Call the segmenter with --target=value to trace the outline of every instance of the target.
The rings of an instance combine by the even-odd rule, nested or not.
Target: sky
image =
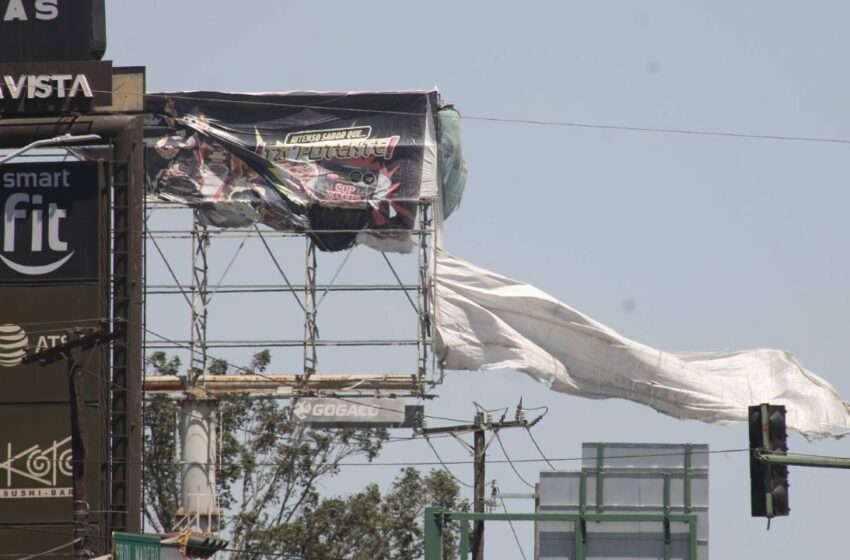
[[[631,338],[661,349],[715,351],[775,346],[793,351],[806,366],[850,397],[850,380],[844,355],[850,330],[850,257],[846,252],[850,113],[846,108],[850,79],[844,70],[850,39],[845,29],[850,6],[843,2],[544,2],[322,3],[257,0],[239,3],[205,0],[112,2],[107,5],[108,59],[121,66],[147,66],[147,91],[207,90],[239,91],[439,89],[444,99],[460,109],[469,179],[461,208],[445,223],[444,247],[461,258],[540,288]],[[477,404],[493,411],[518,404],[549,409],[532,434],[547,458],[579,457],[582,441],[705,443],[715,452],[710,459],[710,557],[836,557],[845,546],[847,488],[845,472],[791,467],[790,516],[774,520],[768,532],[764,520],[750,518],[748,458],[738,450],[747,447],[746,425],[716,426],[674,419],[622,400],[594,401],[555,393],[517,372],[447,372],[425,414],[471,420]],[[233,301],[222,294],[211,311],[210,329],[217,337],[269,339],[302,329],[301,318],[284,295],[252,295]],[[323,336],[333,337],[343,324],[376,332],[415,327],[415,317],[394,313],[408,302],[372,300],[341,304],[318,319]],[[416,357],[370,352],[319,355],[322,368],[337,372],[397,359],[399,371],[411,371]],[[276,277],[262,248],[249,243],[228,271],[227,282]],[[387,487],[398,467],[350,467],[323,489],[329,496],[373,481]],[[188,338],[190,316],[179,305],[149,302],[150,327]],[[390,444],[378,461],[434,462],[434,454],[422,440]],[[793,434],[788,440],[791,452],[850,456],[847,441],[810,441]],[[374,251],[357,249],[340,277],[360,281],[384,266]],[[488,526],[487,559],[521,558],[509,530]],[[522,429],[500,434],[511,459],[541,458]],[[505,493],[530,492],[507,464],[492,464],[487,471]],[[220,279],[240,240],[215,243],[210,278]],[[790,140],[583,127],[576,124],[807,138]],[[453,440],[437,440],[434,446],[445,461],[468,461],[468,453]],[[293,277],[303,279],[303,258],[297,250],[281,249],[280,260]],[[535,482],[546,463],[516,465],[524,480]],[[341,264],[341,255],[319,255],[325,279]],[[531,527],[516,526],[526,557],[533,555]],[[170,249],[180,254],[179,275],[187,278],[189,252],[175,241]],[[149,260],[149,282],[168,280],[155,260]],[[471,464],[451,467],[459,479],[472,482]],[[508,500],[509,511],[532,511],[530,500]],[[277,351],[272,370],[298,360]],[[502,461],[501,449],[494,444],[487,458]],[[577,469],[576,462],[558,462],[558,468]],[[232,362],[245,356],[221,351]],[[408,260],[393,256],[401,270]]]

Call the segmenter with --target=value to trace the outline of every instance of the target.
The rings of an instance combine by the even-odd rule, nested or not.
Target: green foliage
[[[402,471],[384,496],[375,484],[346,497],[321,497],[315,489],[321,480],[338,474],[341,462],[354,456],[374,460],[388,436],[387,430],[350,429],[328,430],[311,429],[292,420],[289,408],[279,405],[278,400],[231,394],[219,400],[221,441],[217,479],[220,503],[226,524],[224,530],[231,548],[245,553],[294,554],[310,557],[404,560],[422,557],[422,519],[425,506],[433,504],[452,510],[468,510],[468,503],[459,500],[459,487],[444,471],[434,471],[425,476],[411,467]],[[176,421],[180,406],[172,399],[157,395],[145,401],[145,515],[149,524],[159,531],[172,530],[179,504]],[[233,370],[225,361],[213,360],[208,371],[214,375],[235,375],[263,372],[271,360],[268,350],[255,354],[248,368]],[[180,360],[157,353],[150,360],[156,375],[179,375]],[[447,552],[456,548],[455,534],[446,539]]]
[[[144,429],[143,436],[144,458],[143,467],[145,514],[146,521],[159,531],[170,530],[176,520],[176,514],[180,498],[178,485],[179,477],[179,466],[174,459],[177,443],[177,415],[180,409],[174,400],[162,395],[157,395],[146,400],[143,419]],[[150,360],[157,375],[178,375],[181,360],[175,357],[168,361],[164,352],[157,352],[151,356]]]
[[[158,530],[169,530],[173,527],[180,498],[178,485],[179,477],[179,466],[175,460],[178,405],[173,400],[161,395],[157,395],[146,402],[144,416],[145,429],[143,436],[144,454],[145,460],[143,464],[145,515],[148,522]]]
[[[297,516],[288,523],[270,527],[266,530],[257,532],[246,550],[267,552],[311,558],[349,558],[353,560],[411,560],[423,556],[423,530],[420,524],[426,507],[433,504],[455,511],[468,511],[468,502],[458,500],[459,489],[454,480],[444,471],[432,471],[425,477],[416,469],[408,467],[398,475],[387,494],[382,496],[377,484],[370,484],[363,490],[350,496],[320,499],[314,494]],[[456,550],[456,533],[449,533],[444,544],[444,557],[449,558]]]

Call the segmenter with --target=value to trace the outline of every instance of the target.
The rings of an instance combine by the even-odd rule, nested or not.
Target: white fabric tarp
[[[773,349],[758,349],[735,352],[664,352],[628,339],[534,287],[480,268],[438,249],[435,272],[435,349],[442,368],[453,370],[474,370],[513,369],[526,373],[560,392],[591,398],[621,398],[641,403],[673,417],[715,423],[747,420],[747,406],[766,402],[787,406],[787,426],[809,437],[842,436],[850,431],[850,406],[829,383],[805,369],[790,352]]]

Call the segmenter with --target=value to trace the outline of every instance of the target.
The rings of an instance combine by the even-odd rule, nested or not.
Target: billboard
[[[73,502],[71,420],[68,360],[62,359],[45,364],[23,364],[23,357],[64,344],[73,329],[99,326],[107,298],[100,277],[103,267],[100,242],[100,165],[94,162],[43,162],[0,165],[0,202],[5,216],[0,231],[0,354],[0,425],[8,429],[0,429],[0,523],[28,528],[17,537],[5,531],[0,533],[0,550],[42,551],[43,541],[26,538],[71,522]],[[105,509],[104,481],[108,481],[106,449],[108,408],[107,386],[103,379],[104,371],[103,351],[96,349],[75,351],[76,363],[82,368],[85,422],[87,502],[94,513]],[[103,525],[101,514],[91,514],[92,535],[98,535]],[[71,549],[56,554],[71,554]]]
[[[79,62],[15,63],[0,63],[0,114],[19,116],[28,113],[65,113],[71,111],[89,111],[95,106],[109,106],[112,102],[112,64],[108,61],[77,61]]]
[[[538,488],[537,513],[551,513],[596,514],[594,521],[578,524],[567,521],[540,521],[536,527],[536,559],[541,560],[558,560],[577,557],[624,560],[654,558],[705,559],[709,557],[709,450],[706,444],[628,443],[598,443],[583,443],[581,471],[541,471]]]
[[[0,166],[0,203],[4,211],[4,222],[0,236],[0,282],[96,280],[98,276],[98,170],[95,162],[40,162],[42,163],[9,164]]]
[[[105,0],[75,0],[71,2],[56,0],[0,0],[0,62],[77,61],[101,58],[106,49]]]
[[[184,203],[197,208],[203,224],[221,227],[239,227],[261,222],[274,229],[308,230],[323,251],[343,250],[358,242],[396,251],[412,249],[408,232],[414,225],[420,200],[437,200],[439,191],[437,135],[439,99],[437,91],[412,91],[408,92],[241,94],[214,92],[178,92],[146,95],[146,111],[154,115],[146,128],[148,193],[161,199]],[[373,232],[358,239],[358,233],[367,230]]]
[[[0,528],[0,547],[7,558],[24,558],[35,553],[51,551],[45,558],[51,560],[71,560],[73,556],[73,549],[71,543],[74,539],[73,526],[69,524],[44,526],[21,524]]]
[[[2,430],[0,437],[0,523],[35,524],[70,522],[73,503],[71,434],[70,429],[70,406],[66,403],[49,404],[0,404],[0,426],[16,428]],[[87,453],[86,474],[89,506],[92,511],[99,511],[101,470],[99,453],[101,436],[100,409],[95,403],[86,408],[87,438]],[[96,515],[89,522],[96,522]]]
[[[5,286],[0,289],[4,303],[0,309],[0,403],[27,402],[67,402],[69,398],[67,363],[63,360],[44,365],[37,363],[21,364],[25,352],[33,353],[57,346],[67,340],[68,330],[74,327],[96,326],[99,316],[99,289],[96,284],[80,285]],[[80,352],[78,359],[84,374],[84,396],[87,401],[97,401],[100,387],[100,352],[96,350],[85,350]]]
[[[341,399],[330,397],[303,397],[297,399],[293,407],[292,412],[297,421],[312,425],[318,425],[338,427],[347,427],[362,426],[366,427],[389,426],[401,426],[405,420],[405,401],[400,398],[387,397],[348,399]]]

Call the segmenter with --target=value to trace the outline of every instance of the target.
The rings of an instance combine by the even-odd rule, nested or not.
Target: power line
[[[778,135],[690,129],[654,127],[643,127],[609,124],[589,123],[569,121],[558,121],[508,118],[467,116],[462,119],[504,123],[508,123],[579,128],[626,131],[635,132],[662,133],[736,138],[787,141],[815,142],[822,143],[850,144],[850,139],[836,138],[826,138],[788,135]]]
[[[530,428],[527,428],[526,431],[531,439],[532,442],[542,458],[544,459],[549,466],[552,471],[556,470],[556,469],[545,455],[536,441],[532,433]]]
[[[512,520],[508,519],[508,523],[518,548],[523,560],[527,560],[519,538],[515,528]],[[505,502],[500,490],[496,484],[495,479],[493,482],[493,488],[499,498],[505,513],[509,513],[506,506]]]
[[[474,464],[474,460],[461,460],[447,461],[441,460],[437,461],[373,462],[344,462],[336,463],[335,466],[342,467],[382,467],[427,466],[467,465]],[[529,458],[505,460],[488,460],[488,464],[529,463],[556,462],[580,462],[587,459],[583,457],[565,457],[548,459],[534,458]],[[630,459],[637,458],[681,456],[681,452],[676,453],[666,453],[631,455],[606,456],[606,459]],[[711,450],[704,452],[693,450],[691,455],[706,454],[750,453],[750,448]],[[252,464],[259,466],[275,466],[276,463],[257,462]],[[180,464],[180,461],[160,461],[156,464],[164,465],[169,464]],[[318,463],[317,466],[330,466],[334,463]],[[120,462],[124,464],[139,464],[136,462]],[[193,464],[205,465],[203,463],[193,462]]]
[[[69,542],[42,552],[29,555],[17,558],[20,560],[30,560],[41,557],[50,555],[55,552],[76,544],[80,539],[76,539]],[[16,556],[16,554],[2,554],[2,556]]]
[[[512,469],[518,478],[527,486],[534,489],[534,485],[525,480],[525,478],[519,473],[508,454],[499,435],[498,429],[494,433],[496,439],[506,459],[510,465]]]
[[[431,442],[428,436],[424,436],[426,441],[433,452],[438,459],[439,463],[448,474],[457,482],[463,486],[470,488],[474,488],[474,486],[463,481],[456,476],[452,472],[447,465],[442,459]],[[471,463],[475,461],[471,461],[467,463]],[[411,463],[410,466],[414,466]]]
[[[807,136],[739,132],[735,131],[718,131],[695,129],[664,127],[636,126],[620,124],[598,123],[575,121],[472,115],[446,116],[454,119],[498,123],[608,130],[614,130],[632,132],[655,133],[766,140],[844,144],[850,144],[850,139]],[[195,101],[208,101],[227,104],[304,109],[346,111],[355,113],[378,114],[401,116],[423,117],[423,113],[348,107],[330,107],[323,105],[300,104],[272,101],[225,99],[174,94],[133,94],[128,92],[129,95],[139,95],[150,98],[168,98]],[[248,93],[243,95],[253,95]]]

